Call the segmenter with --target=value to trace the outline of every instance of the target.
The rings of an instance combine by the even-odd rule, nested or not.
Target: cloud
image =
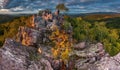
[[[85,6],[81,6],[78,8],[83,9],[85,8]]]
[[[9,12],[11,10],[7,9],[0,9],[0,12]]]
[[[80,2],[86,2],[95,1],[97,0],[80,0]]]
[[[76,13],[74,14],[79,13],[94,12],[108,12],[112,11],[111,12],[115,11],[119,12],[118,11],[120,12],[120,0],[35,0],[31,2],[30,0],[11,0],[11,1],[5,8],[7,9],[3,9],[0,11],[4,11],[19,12],[36,12],[40,9],[44,9],[48,8],[54,10],[56,5],[59,3],[65,3],[66,6],[70,9],[69,12]],[[1,2],[0,5],[2,5]]]

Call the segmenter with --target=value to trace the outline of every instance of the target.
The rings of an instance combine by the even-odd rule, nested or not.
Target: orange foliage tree
[[[67,61],[69,58],[69,54],[71,51],[72,46],[73,46],[71,38],[70,40],[70,35],[65,32],[65,30],[59,30],[57,26],[56,26],[50,37],[50,38],[53,42],[54,43],[54,47],[52,49],[53,56],[57,59],[62,59],[63,61]]]

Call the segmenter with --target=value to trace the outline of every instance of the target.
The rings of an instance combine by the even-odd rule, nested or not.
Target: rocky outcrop
[[[0,50],[0,70],[53,70],[53,67],[56,70],[56,69],[60,70],[62,65],[61,66],[62,61],[56,60],[51,56],[51,49],[50,45],[49,47],[41,45],[46,41],[50,41],[46,39],[49,39],[47,38],[49,34],[47,34],[46,35],[47,31],[48,30],[44,30],[47,28],[45,24],[46,23],[41,21],[44,19],[39,19],[42,17],[36,17],[34,20],[34,16],[31,21],[34,25],[30,27],[32,27],[33,28],[28,27],[20,26],[18,30],[18,32],[13,41],[13,39],[6,39],[4,44],[2,48]],[[46,21],[48,24],[49,20],[49,19],[47,19]],[[53,23],[52,21],[51,23]],[[48,32],[49,33],[49,30]]]
[[[77,48],[81,48],[80,49],[74,50],[72,54],[70,55],[73,56],[74,55],[75,56],[76,54],[77,58],[75,61],[75,68],[77,68],[77,70],[98,70],[96,63],[102,59],[100,58],[103,58],[104,57],[106,53],[105,52],[102,44],[101,43],[93,44],[88,44],[90,45],[86,44],[84,43],[86,42],[84,42],[77,44],[75,47],[75,49],[77,45]]]
[[[74,55],[77,55],[77,59],[75,61],[75,68],[77,68],[77,70],[119,70],[120,68],[120,53],[115,56],[111,57],[105,52],[104,47],[102,43],[99,43],[95,44],[91,44],[85,48],[81,50],[74,50]],[[86,46],[82,41],[82,43],[79,43],[78,45],[82,46],[80,45],[82,44],[83,47],[83,44],[85,45],[84,46]]]
[[[102,58],[96,65],[97,65],[98,70],[120,70],[120,53],[115,56],[113,57],[107,57],[107,56]]]
[[[20,42],[24,45],[28,46],[33,45],[38,43],[36,42],[40,42],[38,41],[40,37],[41,39],[40,35],[40,32],[34,29],[33,29],[26,27],[19,27],[17,36],[16,40],[19,42]]]
[[[76,55],[83,58],[92,57],[100,56],[104,56],[105,54],[104,46],[100,43],[94,44],[86,44],[85,42],[81,42],[83,43],[80,43],[74,46],[73,48],[75,48],[75,51],[74,49],[71,55]],[[76,48],[77,48],[77,49],[76,50]],[[81,49],[82,49],[82,50],[81,51]]]
[[[75,68],[78,70],[119,70],[120,68],[120,53],[115,56],[111,57],[107,54],[105,52],[101,43],[93,44],[89,44],[91,45],[87,47],[82,50],[73,50],[73,53],[71,53],[71,58],[68,63],[68,67],[65,63],[64,65],[61,60],[55,60],[51,55],[50,51],[51,47],[49,46],[44,46],[43,48],[42,44],[40,47],[42,51],[42,53],[40,54],[36,51],[38,50],[37,48],[24,46],[18,42],[12,39],[6,39],[4,44],[2,48],[0,50],[0,70],[66,70],[66,68],[70,68],[68,69],[71,70]],[[75,55],[78,57],[73,57],[73,55]]]
[[[0,70],[53,70],[49,61],[46,59],[42,57],[38,57],[41,55],[36,55],[39,53],[35,52],[38,50],[36,48],[30,47],[26,47],[17,42],[13,41],[15,40],[10,39],[6,39],[5,43],[1,49],[0,50]]]

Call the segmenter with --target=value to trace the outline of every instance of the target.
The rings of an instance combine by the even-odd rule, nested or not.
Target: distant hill
[[[10,21],[11,21],[16,18],[18,18],[18,16],[5,15],[0,15],[0,23],[4,23]]]
[[[119,29],[120,27],[120,13],[110,12],[93,12],[95,13],[91,13],[79,14],[67,14],[68,16],[75,17],[82,17],[82,19],[91,23],[94,23],[95,21],[99,22],[103,22],[108,23],[105,25],[109,28],[115,28]]]
[[[17,19],[22,16],[28,16],[32,14],[19,14],[15,15],[11,14],[13,15],[7,14],[0,14],[0,24],[3,23],[9,22],[15,20],[13,19]]]
[[[109,14],[89,14],[85,16],[83,16],[83,19],[90,20],[100,20],[104,19],[113,18],[120,17],[120,14],[118,13],[113,13]]]
[[[90,20],[99,20],[109,18],[120,17],[120,13],[112,12],[92,12],[94,13],[89,13],[75,14],[67,14],[68,16],[75,17],[83,17],[83,19]]]

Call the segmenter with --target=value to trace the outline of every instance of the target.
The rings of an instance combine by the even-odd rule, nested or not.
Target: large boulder
[[[39,55],[39,58],[37,53],[37,51],[36,53],[37,49],[33,47],[28,47],[24,46],[19,43],[18,43],[11,39],[6,39],[4,44],[2,48],[0,50],[0,70],[53,70],[53,68],[51,66],[50,62],[46,59]]]
[[[105,52],[104,47],[102,43],[99,43],[95,44],[88,44],[90,45],[82,50],[73,50],[75,51],[71,54],[73,55],[77,55],[78,56],[76,61],[75,59],[75,68],[77,68],[77,70],[120,70],[120,54],[119,52],[116,56],[110,57],[108,53]]]
[[[119,52],[116,56],[110,57],[104,57],[99,61],[100,62],[96,64],[98,69],[99,70],[120,70],[120,54]]]
[[[106,54],[104,48],[103,50],[104,46],[100,43],[94,44],[87,44],[86,46],[85,42],[81,42],[83,43],[76,44],[78,45],[74,47],[76,48],[76,47],[81,49],[76,49],[72,52],[71,56],[77,56],[77,59],[75,61],[75,68],[77,68],[77,70],[98,70],[97,65],[96,65],[99,60],[100,62],[101,58],[103,58],[105,55]]]
[[[17,35],[17,40],[16,38],[17,41],[22,43],[24,45],[28,46],[33,45],[38,43],[36,42],[40,42],[38,40],[42,37],[39,35],[41,35],[39,31],[31,28],[25,27],[21,27],[23,26],[19,27],[19,29]]]
[[[85,42],[82,42],[74,46],[75,50],[72,51],[74,52],[70,55],[76,55],[80,57],[86,57],[84,58],[89,57],[103,56],[105,55],[105,50],[103,49],[104,47],[101,43],[93,44],[85,44]]]

